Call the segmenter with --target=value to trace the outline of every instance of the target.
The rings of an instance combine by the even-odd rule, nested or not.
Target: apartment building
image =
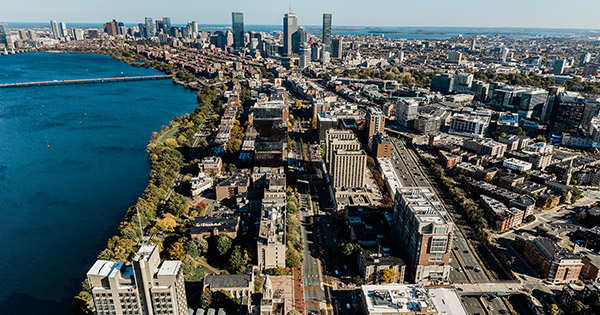
[[[444,281],[448,279],[450,270],[449,262],[452,244],[454,225],[449,215],[431,188],[419,187],[405,187],[397,190],[395,200],[392,222],[392,229],[399,242],[400,249],[404,251],[407,264],[413,281],[419,283],[434,280]]]
[[[87,273],[95,308],[98,315],[119,315],[138,314],[143,315],[166,314],[187,315],[187,302],[181,261],[165,261],[161,264],[158,245],[142,245],[130,262],[114,262],[103,260],[97,260]]]

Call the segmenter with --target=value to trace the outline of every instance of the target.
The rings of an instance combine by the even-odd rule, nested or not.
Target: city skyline
[[[334,26],[371,26],[462,27],[493,27],[591,29],[600,29],[600,21],[594,18],[594,12],[600,11],[600,3],[590,0],[582,0],[576,5],[564,7],[557,11],[552,4],[559,2],[534,0],[525,3],[514,0],[506,1],[504,5],[491,11],[485,6],[481,6],[472,0],[448,3],[440,0],[433,0],[428,3],[399,3],[383,1],[379,4],[386,10],[379,10],[371,3],[355,1],[344,2],[337,0],[324,3],[311,0],[305,1],[300,5],[294,5],[268,0],[250,4],[240,1],[211,4],[208,8],[203,4],[185,0],[178,8],[162,7],[158,1],[148,0],[142,10],[137,2],[122,3],[112,0],[106,1],[104,6],[91,10],[71,6],[69,1],[65,0],[49,3],[37,0],[27,2],[28,6],[38,8],[38,12],[24,11],[22,3],[7,3],[3,8],[10,22],[36,23],[52,19],[64,21],[68,23],[95,23],[115,19],[135,24],[146,16],[169,16],[176,24],[194,20],[201,24],[229,24],[232,12],[244,12],[245,25],[276,25],[281,23],[281,17],[291,9],[298,17],[298,25],[322,25],[322,13],[332,13],[335,17]],[[119,5],[119,10],[115,10],[112,4]],[[68,6],[70,10],[62,10]]]

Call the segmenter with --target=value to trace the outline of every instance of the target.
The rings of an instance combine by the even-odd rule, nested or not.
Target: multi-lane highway
[[[490,282],[490,279],[484,271],[479,261],[472,250],[462,232],[457,228],[454,234],[454,240],[451,265],[453,269],[451,273],[451,280],[455,283],[469,283],[474,282],[479,283]],[[393,164],[400,179],[403,186],[410,187],[430,187],[431,185],[422,169],[423,165],[414,152],[406,147],[405,140],[394,137],[392,137],[393,148],[392,153]]]

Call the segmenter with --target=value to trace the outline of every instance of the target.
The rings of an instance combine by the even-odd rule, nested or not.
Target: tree
[[[291,310],[285,315],[301,315],[301,313],[295,310]]]
[[[535,221],[536,218],[535,215],[531,214],[532,215],[528,215],[525,219],[525,223],[530,223],[534,221]]]
[[[573,301],[567,304],[565,308],[565,313],[569,315],[574,315],[578,314],[583,310],[585,306],[584,305],[581,301],[577,300],[573,300]]]
[[[571,203],[574,203],[578,201],[582,197],[583,193],[581,190],[575,187],[571,189]]]
[[[220,233],[218,237],[216,244],[216,248],[219,255],[222,256],[228,253],[231,248],[232,244],[232,240],[227,234],[223,233]]]
[[[348,257],[352,255],[357,252],[359,248],[358,244],[354,243],[343,243],[339,245],[340,251],[344,256]]]
[[[535,142],[544,142],[544,143],[546,142],[546,138],[544,136],[540,135],[539,135],[535,138]]]
[[[313,117],[311,121],[312,130],[313,129],[315,129],[316,131],[317,127],[317,118],[315,117]]]
[[[167,147],[174,149],[178,147],[179,144],[178,144],[177,140],[173,138],[168,138],[170,139],[166,139],[164,143]]]
[[[185,256],[186,252],[184,247],[184,243],[181,241],[177,241],[170,246],[168,251],[170,259],[175,260],[180,260]]]
[[[163,218],[156,222],[156,228],[161,231],[164,232],[169,233],[174,231],[174,229],[177,225],[176,219],[172,214],[168,213],[164,214]]]
[[[198,146],[202,149],[203,149],[207,148],[209,144],[208,143],[205,139],[201,139],[200,141],[199,139]]]
[[[298,206],[294,203],[290,201],[288,201],[286,206],[287,210],[287,213],[291,214],[295,214],[298,213]]]
[[[373,158],[374,157],[368,156],[367,159],[367,165],[369,169],[373,170],[375,167],[375,162]]]
[[[288,248],[286,252],[286,266],[294,268],[299,266],[301,262],[301,257],[299,253],[296,249],[289,247]]]
[[[205,309],[209,307],[211,307],[210,306],[212,302],[212,293],[210,289],[209,288],[205,288],[201,295],[201,308]]]
[[[356,285],[360,286],[364,284],[364,279],[360,276],[357,275],[352,278],[352,283],[356,284]]]
[[[301,101],[297,100],[295,102],[295,106],[298,110],[299,109],[303,106],[302,105]]]
[[[203,239],[190,239],[186,244],[186,251],[191,257],[196,258],[200,257],[201,256],[207,252],[208,247],[208,243]]]
[[[380,282],[385,283],[391,283],[395,282],[396,274],[394,270],[391,269],[387,269],[382,272],[382,275],[380,279]]]
[[[549,314],[552,315],[559,315],[560,313],[560,311],[557,305],[555,304],[551,304],[549,307]]]
[[[167,211],[175,216],[180,218],[188,214],[188,211],[191,205],[187,198],[179,193],[174,193],[169,199],[167,203]]]
[[[241,274],[245,272],[247,264],[249,259],[248,255],[246,251],[242,251],[240,246],[236,245],[233,250],[230,257],[229,262],[229,269],[236,273],[237,274]]]

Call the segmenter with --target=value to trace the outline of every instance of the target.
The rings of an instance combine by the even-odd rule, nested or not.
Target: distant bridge
[[[101,78],[85,79],[63,80],[42,81],[34,82],[8,83],[4,84],[0,84],[0,88],[34,87],[41,86],[64,85],[87,84],[121,82],[136,81],[151,80],[170,79],[173,77],[170,75],[154,75],[150,76],[131,76],[121,77]]]

